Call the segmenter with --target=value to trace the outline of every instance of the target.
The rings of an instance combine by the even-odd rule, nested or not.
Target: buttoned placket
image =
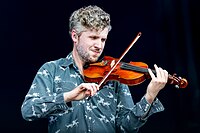
[[[89,111],[91,111],[90,108],[91,110],[90,98],[86,98],[86,107],[87,105],[86,109],[87,113],[86,111],[88,123],[88,133],[91,133],[92,131],[92,118],[91,114],[93,114]],[[88,111],[88,109],[89,109],[89,110]]]
[[[92,118],[90,110],[91,111],[90,109],[93,107],[91,107],[91,103],[90,98],[92,97],[88,97],[86,98],[85,99],[86,107],[85,112],[86,110],[86,115],[88,116],[85,116],[87,121],[88,129],[87,133],[91,133],[92,131]],[[81,75],[79,70],[77,69],[75,69],[79,71],[77,71],[80,76],[80,82],[85,82],[83,76]],[[89,107],[89,111],[88,109]]]

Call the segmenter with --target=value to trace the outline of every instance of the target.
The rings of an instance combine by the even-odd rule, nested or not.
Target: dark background
[[[95,4],[101,7],[111,15],[111,23],[113,28],[108,37],[107,43],[104,54],[119,58],[135,37],[139,31],[143,34],[125,56],[122,60],[127,62],[134,61],[141,61],[147,63],[149,67],[153,69],[153,63],[167,70],[171,74],[177,73],[177,77],[180,76],[187,79],[188,83],[187,88],[181,89],[176,89],[173,85],[167,84],[164,90],[159,93],[158,97],[162,102],[165,107],[165,111],[151,116],[145,126],[140,129],[140,133],[147,133],[151,132],[158,133],[175,133],[179,132],[186,133],[186,132],[195,133],[200,132],[200,101],[199,74],[198,68],[199,68],[198,56],[200,40],[200,33],[199,35],[200,25],[199,19],[200,15],[199,0],[128,0],[130,1],[122,0],[117,1],[101,0],[31,0],[0,0],[0,31],[1,77],[0,82],[1,88],[1,102],[0,107],[1,120],[0,118],[1,126],[0,132],[4,133],[13,132],[47,133],[47,124],[44,120],[31,122],[27,122],[22,118],[20,108],[25,96],[29,89],[33,79],[37,71],[42,64],[48,61],[64,57],[72,50],[72,43],[68,33],[68,21],[69,17],[74,10],[90,4]],[[148,80],[141,84],[130,88],[136,103],[143,95],[150,80]]]

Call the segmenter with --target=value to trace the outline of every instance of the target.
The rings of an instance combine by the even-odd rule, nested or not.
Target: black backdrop
[[[187,79],[189,84],[187,88],[183,89],[177,89],[172,85],[167,85],[165,89],[160,92],[158,97],[162,102],[165,107],[165,111],[154,115],[150,117],[146,125],[140,129],[140,133],[147,133],[151,132],[158,133],[165,133],[188,132],[193,133],[200,132],[199,107],[200,103],[199,72],[198,70],[199,66],[198,58],[200,33],[198,33],[200,29],[199,17],[200,9],[198,0],[156,0],[152,1],[146,0],[113,1],[105,0],[77,0],[69,1],[59,0],[55,1],[51,0],[0,0],[0,27],[1,71],[1,100],[0,108],[1,120],[1,132],[24,132],[43,133],[47,132],[47,124],[44,120],[31,122],[28,122],[22,119],[20,108],[25,96],[38,69],[44,62],[64,57],[72,50],[72,45],[71,40],[68,34],[68,19],[70,15],[75,9],[91,4],[95,4],[101,7],[106,11],[111,14],[111,21],[113,28],[109,35],[104,54],[119,58],[135,37],[139,31],[143,34],[122,60],[127,62],[132,61],[141,61],[147,63],[151,69],[154,63],[167,70],[170,74],[177,73],[177,75]],[[130,87],[133,96],[136,103],[144,93],[149,80],[142,84]]]

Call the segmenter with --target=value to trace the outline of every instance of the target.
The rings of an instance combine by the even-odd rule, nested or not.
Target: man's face
[[[82,61],[87,62],[93,62],[97,61],[99,57],[102,53],[104,48],[108,33],[108,28],[105,28],[105,29],[99,32],[98,32],[94,30],[89,30],[82,32],[80,36],[79,37],[78,42],[75,46],[78,54],[82,60]]]

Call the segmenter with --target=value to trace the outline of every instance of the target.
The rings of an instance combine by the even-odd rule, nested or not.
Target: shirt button
[[[149,106],[150,105],[146,104],[145,111],[147,111],[147,110]]]

